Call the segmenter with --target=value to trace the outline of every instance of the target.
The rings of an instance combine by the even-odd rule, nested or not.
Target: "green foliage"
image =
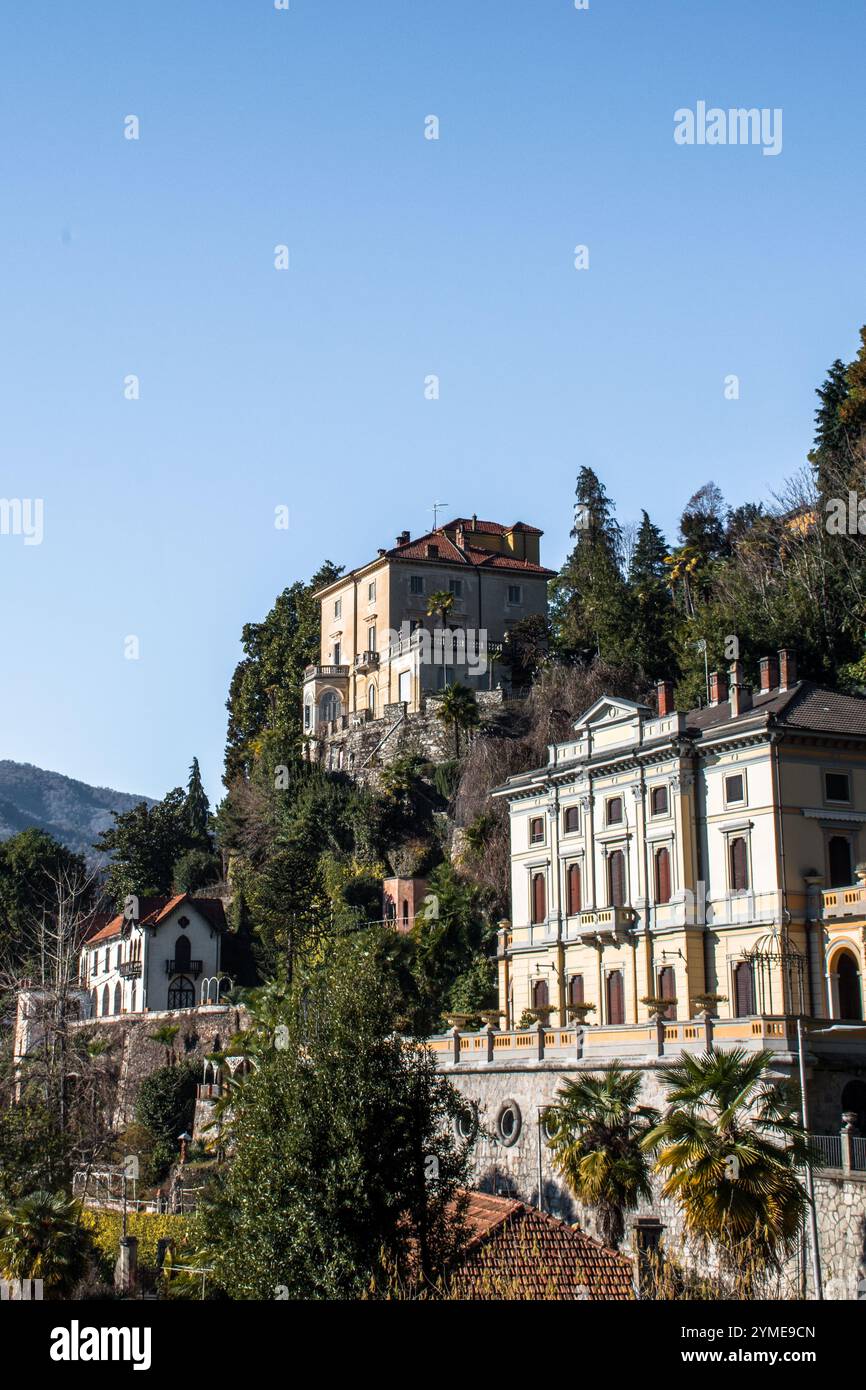
[[[642,1142],[658,1119],[656,1110],[637,1104],[642,1082],[640,1073],[628,1071],[618,1062],[602,1073],[586,1075],[562,1085],[557,1103],[547,1111],[553,1162],[579,1200],[596,1210],[606,1243],[619,1246],[625,1231],[625,1213],[635,1209],[641,1200],[650,1199],[649,1164]]]
[[[129,1211],[127,1215],[127,1232],[138,1239],[138,1257],[140,1264],[155,1266],[158,1258],[159,1240],[171,1240],[176,1255],[191,1247],[191,1233],[194,1228],[192,1219],[179,1215]],[[122,1232],[122,1212],[86,1208],[81,1215],[81,1223],[87,1232],[102,1262],[104,1277],[110,1278],[117,1260]]]
[[[43,1279],[48,1296],[61,1297],[69,1291],[84,1269],[87,1247],[87,1238],[80,1225],[78,1204],[63,1195],[36,1189],[0,1211],[0,1279]]]
[[[662,1069],[668,1104],[662,1119],[643,1138],[644,1151],[654,1154],[656,1170],[666,1178],[662,1194],[680,1204],[687,1232],[705,1245],[713,1245],[727,1270],[736,1270],[746,1252],[752,1265],[774,1271],[794,1249],[800,1236],[809,1200],[799,1172],[812,1152],[810,1142],[800,1123],[793,1094],[788,1086],[768,1080],[771,1054],[751,1053],[739,1048],[695,1058],[688,1055]]]
[[[369,953],[357,943],[343,946],[327,967],[314,971],[284,1009],[281,1045],[262,1052],[258,1065],[236,1091],[229,1120],[228,1162],[217,1175],[201,1218],[204,1259],[213,1264],[219,1284],[234,1298],[273,1298],[281,1285],[290,1297],[338,1299],[356,1297],[389,1267],[415,1278],[435,1278],[453,1256],[463,1236],[458,1191],[466,1182],[467,1148],[454,1138],[453,1119],[466,1107],[425,1050],[401,1039],[394,1033],[394,1016]]]
[[[152,1162],[155,1178],[162,1178],[179,1155],[178,1136],[192,1126],[197,1081],[200,1079],[200,1066],[189,1060],[178,1065],[159,1068],[148,1075],[141,1084],[135,1106],[135,1121],[149,1132],[153,1139]]]
[[[477,953],[472,958],[470,964],[456,977],[447,994],[448,1012],[475,1014],[496,1009],[498,1002],[496,959],[482,953]]]
[[[0,842],[0,958],[5,957],[14,965],[25,965],[28,952],[28,931],[43,913],[52,911],[56,900],[54,880],[63,875],[68,883],[81,885],[79,908],[85,907],[88,895],[86,887],[88,874],[84,858],[66,849],[44,831],[31,828]]]
[[[583,466],[578,476],[576,490],[575,525],[570,533],[576,543],[558,576],[551,584],[551,611],[558,647],[562,653],[588,661],[596,654],[610,660],[621,650],[624,634],[628,630],[626,588],[620,566],[621,530],[615,519],[613,506],[601,481],[591,469]]]
[[[455,681],[444,689],[436,707],[437,716],[453,731],[455,742],[455,759],[460,757],[460,730],[468,731],[479,723],[479,714],[476,696],[472,689]]]
[[[187,830],[186,794],[178,787],[169,792],[161,801],[150,807],[144,802],[130,811],[115,814],[114,825],[102,833],[94,847],[113,856],[108,875],[108,891],[118,908],[128,895],[169,895],[172,889],[175,863],[189,845]]]

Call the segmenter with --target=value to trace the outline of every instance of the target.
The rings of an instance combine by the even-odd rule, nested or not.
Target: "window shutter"
[[[607,1022],[611,1024],[624,1024],[624,992],[622,971],[616,970],[609,974],[607,980],[608,1012]]]
[[[656,851],[656,903],[661,904],[670,903],[671,891],[670,856],[667,847],[662,847]]]
[[[733,891],[742,891],[748,889],[748,874],[746,841],[740,836],[731,841],[730,849],[731,865],[731,882]]]
[[[665,1000],[674,1000],[676,996],[676,986],[675,971],[672,966],[663,966],[659,973],[660,997]],[[672,1004],[665,1012],[665,1017],[669,1020],[676,1020],[676,1007]]]
[[[577,864],[571,864],[568,869],[567,881],[568,891],[568,915],[575,915],[581,911],[581,882],[580,869]]]
[[[584,1004],[584,983],[582,975],[576,975],[571,977],[569,984],[569,1004],[574,1005]]]
[[[537,1009],[547,1007],[549,1003],[549,990],[547,980],[538,980],[533,987],[533,1007]]]
[[[735,981],[737,1017],[746,1017],[755,1013],[752,969],[751,962],[743,961],[735,966]]]
[[[623,851],[616,850],[610,855],[608,872],[609,880],[609,894],[610,906],[625,906],[625,865]]]
[[[533,874],[532,885],[532,922],[536,924],[544,922],[546,915],[546,902],[545,881],[543,873]]]

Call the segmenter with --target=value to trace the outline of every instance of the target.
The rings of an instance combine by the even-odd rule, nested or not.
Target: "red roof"
[[[535,563],[480,547],[469,545],[458,547],[445,533],[443,528],[398,545],[384,553],[390,559],[452,563],[479,568],[494,568],[527,573],[541,577],[551,577],[555,572]],[[428,550],[428,546],[435,546],[437,553],[431,555]],[[488,523],[492,528],[495,523]]]
[[[446,530],[453,530],[461,526],[465,531],[474,531],[491,534],[506,535],[511,531],[537,535],[544,535],[540,529],[518,521],[512,526],[507,526],[497,522],[485,521],[474,518],[458,517],[445,524],[441,529]]]
[[[139,899],[139,925],[157,927],[186,899],[204,916],[215,930],[225,930],[226,924],[223,903],[219,898],[195,898],[186,892],[169,897],[143,897]],[[105,914],[94,914],[100,917],[109,919],[100,928],[85,936],[86,945],[93,945],[120,935],[124,920],[124,913],[111,915]]]
[[[598,1242],[577,1228],[513,1199],[471,1191],[464,1218],[471,1234],[467,1249],[451,1275],[451,1289],[458,1298],[478,1300],[631,1301],[634,1297],[631,1259]]]

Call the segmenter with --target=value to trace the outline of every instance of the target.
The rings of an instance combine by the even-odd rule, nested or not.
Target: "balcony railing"
[[[821,896],[822,916],[829,919],[833,918],[855,916],[866,916],[866,887],[859,885],[822,890]]]
[[[190,976],[196,978],[202,973],[203,963],[201,960],[190,960],[186,962],[173,959],[166,959],[166,974],[170,976],[178,974]]]
[[[121,977],[125,979],[138,978],[142,975],[142,962],[139,960],[128,960],[120,963],[118,970]]]
[[[335,678],[348,677],[349,673],[349,666],[345,664],[335,665],[310,665],[305,668],[305,679],[308,680],[320,677]]]
[[[370,650],[359,653],[354,660],[354,666],[356,671],[363,673],[378,668],[380,659],[378,652]]]

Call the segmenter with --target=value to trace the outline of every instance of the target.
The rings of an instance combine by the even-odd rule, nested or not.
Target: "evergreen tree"
[[[667,548],[661,531],[652,522],[644,509],[630,564],[628,582],[632,621],[632,653],[644,673],[652,679],[659,679],[669,675],[673,668],[672,635],[674,615],[667,582],[666,556]]]
[[[208,799],[202,782],[198,759],[194,757],[189,773],[186,801],[186,817],[190,846],[207,850],[212,849],[212,839],[209,828],[210,809]]]
[[[570,534],[576,541],[571,554],[551,587],[551,600],[554,628],[560,649],[586,661],[597,655],[613,661],[620,656],[628,626],[626,586],[619,565],[621,535],[611,502],[602,483],[591,469],[583,466],[578,476],[576,488],[575,524]]]
[[[179,786],[150,808],[144,801],[128,812],[115,813],[115,823],[100,835],[93,847],[112,856],[107,878],[108,891],[119,910],[128,894],[168,896],[173,888],[175,863],[189,846],[186,795]]]
[[[821,497],[832,494],[838,477],[846,475],[850,467],[850,454],[847,429],[841,413],[849,394],[846,365],[838,358],[830,366],[826,379],[816,391],[820,404],[815,413],[815,434],[813,447],[809,454],[809,460],[815,471],[815,478]]]

